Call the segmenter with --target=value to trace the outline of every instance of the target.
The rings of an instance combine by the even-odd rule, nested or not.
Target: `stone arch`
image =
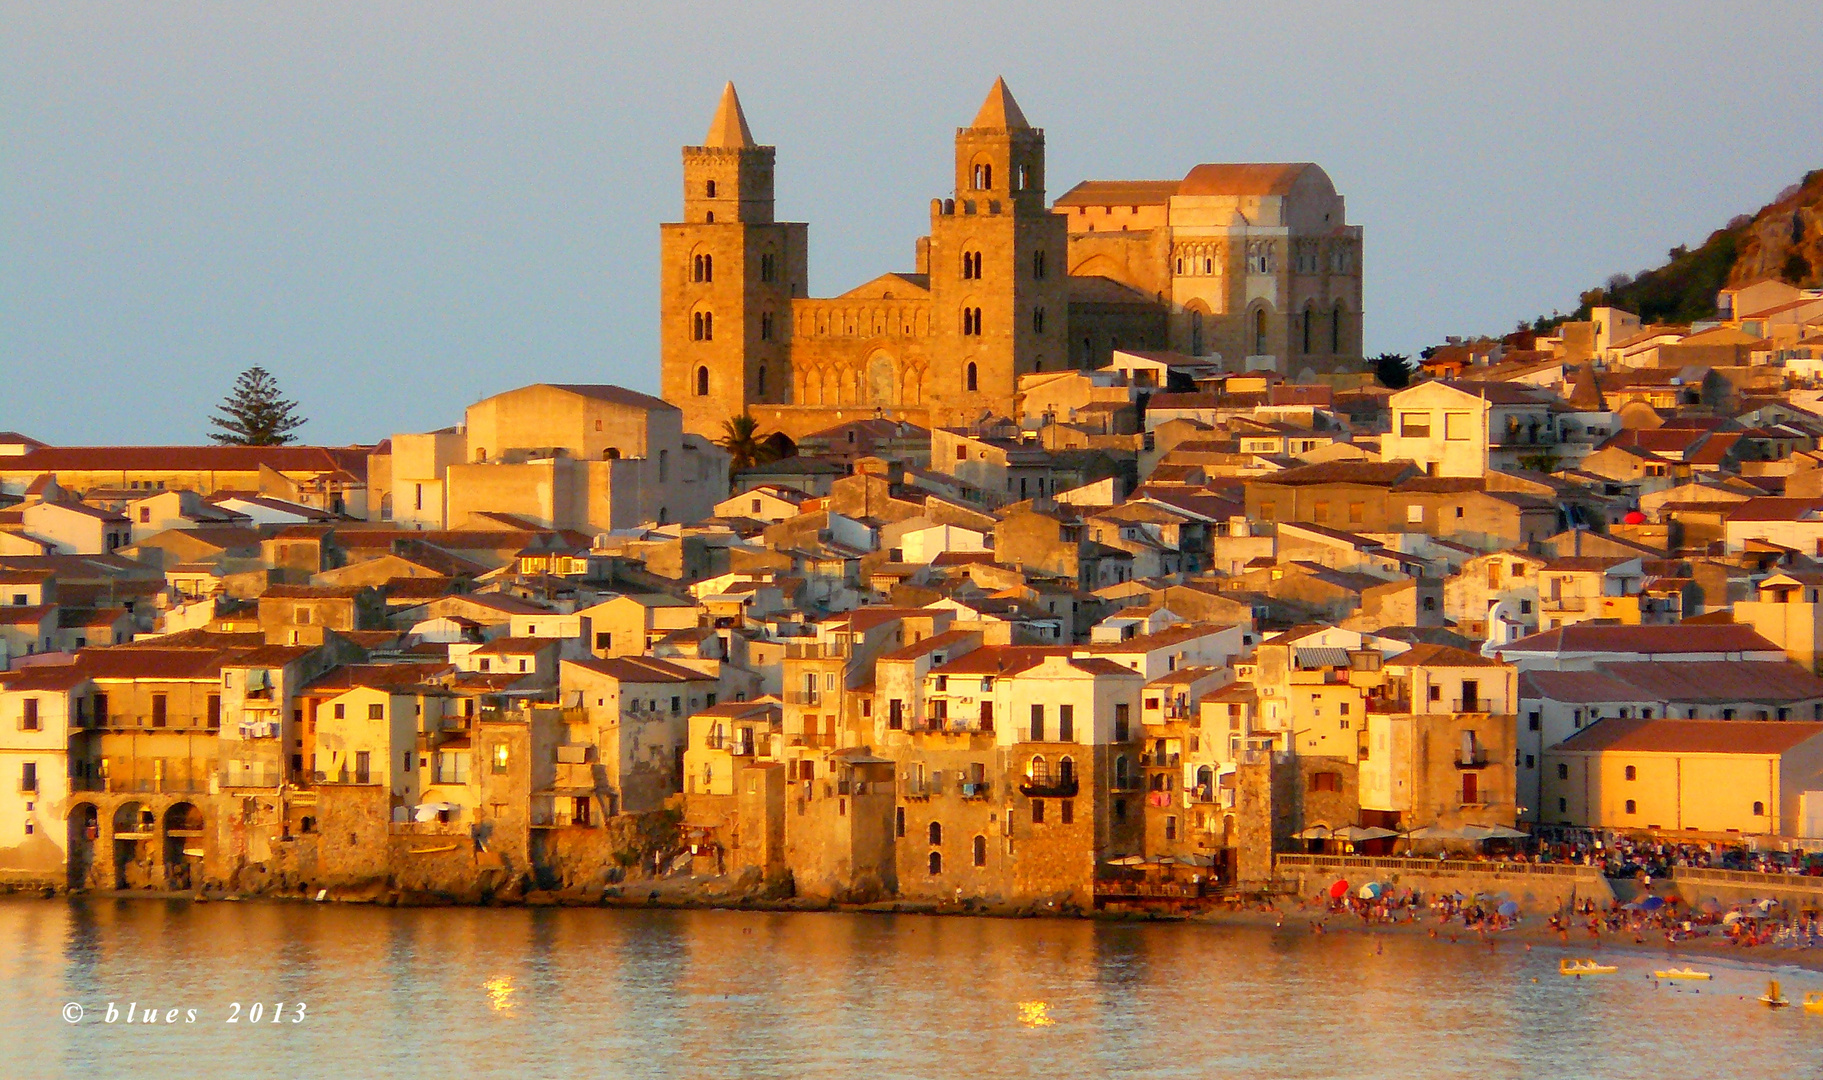
[[[1210,312],[1204,301],[1199,298],[1190,300],[1185,306],[1187,327],[1188,349],[1190,356],[1203,356],[1206,344],[1205,332]]]
[[[1265,355],[1270,353],[1270,305],[1262,301],[1257,301],[1248,310],[1246,329],[1249,355]]]
[[[898,365],[889,353],[878,351],[868,358],[866,372],[867,394],[865,403],[881,407],[898,405],[900,373]]]
[[[89,885],[94,866],[95,853],[100,840],[100,814],[98,806],[94,802],[83,800],[70,805],[67,816],[68,884],[70,888],[83,888]]]
[[[155,813],[142,802],[128,799],[117,806],[112,817],[113,850],[106,882],[112,889],[152,883],[152,870],[156,853],[157,819]]]
[[[925,369],[921,364],[908,368],[905,372],[903,378],[903,390],[900,400],[901,404],[910,405],[917,405],[922,404],[925,375]]]
[[[1069,273],[1073,276],[1102,276],[1118,279],[1122,266],[1111,257],[1104,254],[1097,254],[1072,267]]]
[[[166,883],[169,888],[183,890],[193,888],[201,879],[204,840],[207,827],[205,815],[195,804],[185,801],[172,803],[165,811],[163,817],[164,857]]]
[[[1343,355],[1346,336],[1345,328],[1348,318],[1346,306],[1343,301],[1337,300],[1330,311],[1330,353],[1337,355]]]
[[[1304,307],[1301,319],[1301,354],[1309,355],[1316,351],[1317,341],[1315,331],[1315,324],[1317,319],[1315,301],[1307,301]]]
[[[710,391],[710,374],[707,365],[699,365],[695,372],[693,389],[695,396],[703,397],[708,395]]]

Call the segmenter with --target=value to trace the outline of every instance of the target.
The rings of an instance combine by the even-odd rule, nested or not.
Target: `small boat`
[[[1781,1008],[1789,1006],[1791,1002],[1783,996],[1779,982],[1775,980],[1769,980],[1767,992],[1758,999],[1761,1003],[1771,1008]]]
[[[422,848],[417,848],[411,849],[411,854],[416,855],[423,855],[445,853],[457,850],[460,845],[456,843]]]
[[[1812,991],[1805,994],[1802,1004],[1804,1011],[1815,1014],[1823,1014],[1823,992]]]
[[[1653,971],[1653,978],[1661,980],[1704,981],[1713,979],[1712,974],[1687,967]]]
[[[1565,976],[1576,976],[1614,973],[1618,970],[1616,966],[1599,964],[1592,958],[1560,959],[1559,968],[1559,974]]]

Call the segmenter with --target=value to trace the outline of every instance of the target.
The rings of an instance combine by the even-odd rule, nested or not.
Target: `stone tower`
[[[932,369],[929,396],[931,424],[968,424],[991,412],[1004,415],[1016,397],[1019,375],[1067,367],[1067,222],[1048,211],[1044,196],[1044,131],[1030,126],[1002,79],[997,79],[971,125],[956,132],[954,198],[933,200],[929,255]]]
[[[789,402],[792,383],[789,359],[791,298],[807,293],[807,225],[774,221],[774,148],[755,143],[732,83],[727,84],[703,144],[683,148],[683,221],[661,225],[661,335],[662,397],[684,410],[684,431],[719,439],[725,421],[746,411],[749,402]]]

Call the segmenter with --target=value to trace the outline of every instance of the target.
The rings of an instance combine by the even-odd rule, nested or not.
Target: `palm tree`
[[[766,439],[760,435],[758,421],[750,414],[744,413],[724,421],[724,437],[717,443],[731,455],[730,470],[736,472],[772,460],[772,453]]]

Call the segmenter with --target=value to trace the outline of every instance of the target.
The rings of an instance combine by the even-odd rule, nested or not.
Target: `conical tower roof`
[[[1599,385],[1599,381],[1592,362],[1585,362],[1578,370],[1575,376],[1569,402],[1576,409],[1587,412],[1607,412],[1605,400]]]
[[[1007,87],[1003,78],[997,78],[970,127],[980,129],[997,129],[1002,130],[1029,129],[1029,124]]]
[[[703,143],[704,147],[723,148],[744,148],[757,146],[747,123],[734,85],[731,81],[726,84],[716,112]]]

